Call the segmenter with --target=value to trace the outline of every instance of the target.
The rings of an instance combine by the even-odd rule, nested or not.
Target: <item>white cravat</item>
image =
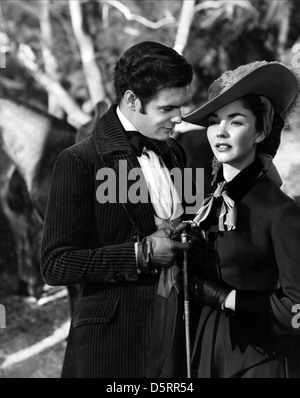
[[[170,173],[161,156],[159,156],[154,152],[145,148],[141,156],[137,157],[143,172],[155,214],[155,223],[158,229],[166,228],[169,225],[176,224],[179,220],[184,211],[178,194],[170,175]],[[179,267],[175,265],[170,268],[165,270],[161,270],[157,294],[166,297],[168,297],[173,286],[179,291],[179,287],[176,283],[177,276],[179,272]],[[137,130],[132,124],[122,113],[117,106],[117,114],[125,130]]]
[[[160,220],[170,221],[176,219],[182,215],[183,209],[177,192],[172,180],[168,169],[165,165],[162,158],[158,156],[151,150],[145,150],[142,155],[138,159],[144,174],[151,200],[156,216],[156,224],[160,225]]]
[[[162,221],[171,221],[176,219],[183,214],[183,208],[179,196],[171,178],[169,170],[164,163],[163,159],[151,150],[145,149],[141,156],[137,157],[144,175],[156,216],[155,218],[158,228]],[[137,130],[132,124],[122,113],[119,107],[117,107],[117,114],[125,130]]]

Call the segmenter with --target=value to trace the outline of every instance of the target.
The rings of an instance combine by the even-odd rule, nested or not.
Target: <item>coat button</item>
[[[121,282],[121,281],[125,281],[126,279],[126,275],[119,273],[118,273],[114,275],[115,280]]]
[[[138,233],[137,233],[133,235],[132,240],[134,243],[141,241],[140,240]]]
[[[155,268],[153,269],[152,269],[150,273],[151,273],[152,276],[156,276],[158,274],[158,270]]]

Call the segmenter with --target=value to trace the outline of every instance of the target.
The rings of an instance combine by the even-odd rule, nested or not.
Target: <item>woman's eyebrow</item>
[[[226,117],[231,118],[233,118],[237,116],[241,116],[246,117],[248,116],[239,112],[235,112],[235,113],[230,114]],[[212,113],[214,114],[209,115],[209,117],[213,117],[217,118],[221,117],[216,113]]]
[[[235,113],[229,114],[228,116],[229,118],[233,118],[237,116],[241,116],[246,117],[248,116],[239,112],[237,112]]]

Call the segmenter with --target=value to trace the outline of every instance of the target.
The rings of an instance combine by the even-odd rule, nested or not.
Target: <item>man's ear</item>
[[[124,99],[127,106],[129,110],[134,111],[135,111],[139,101],[137,97],[132,90],[127,90],[124,95]]]

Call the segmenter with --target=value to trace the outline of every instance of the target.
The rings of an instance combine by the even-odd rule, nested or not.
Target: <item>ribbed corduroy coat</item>
[[[112,106],[106,114],[97,121],[93,133],[86,139],[65,150],[58,156],[53,173],[44,226],[42,243],[41,266],[44,279],[50,285],[59,285],[82,284],[82,293],[75,307],[68,340],[62,373],[62,377],[79,378],[97,377],[101,378],[136,377],[144,377],[156,288],[157,277],[138,275],[137,270],[134,242],[156,231],[153,207],[150,201],[134,203],[126,199],[130,189],[137,180],[124,178],[127,174],[140,166],[137,158],[116,115],[116,106]],[[165,163],[169,169],[177,168],[184,169],[185,154],[181,146],[174,139],[168,139],[170,151],[164,158]],[[107,178],[107,190],[101,195],[101,191]],[[103,195],[109,196],[109,202],[103,204]]]

